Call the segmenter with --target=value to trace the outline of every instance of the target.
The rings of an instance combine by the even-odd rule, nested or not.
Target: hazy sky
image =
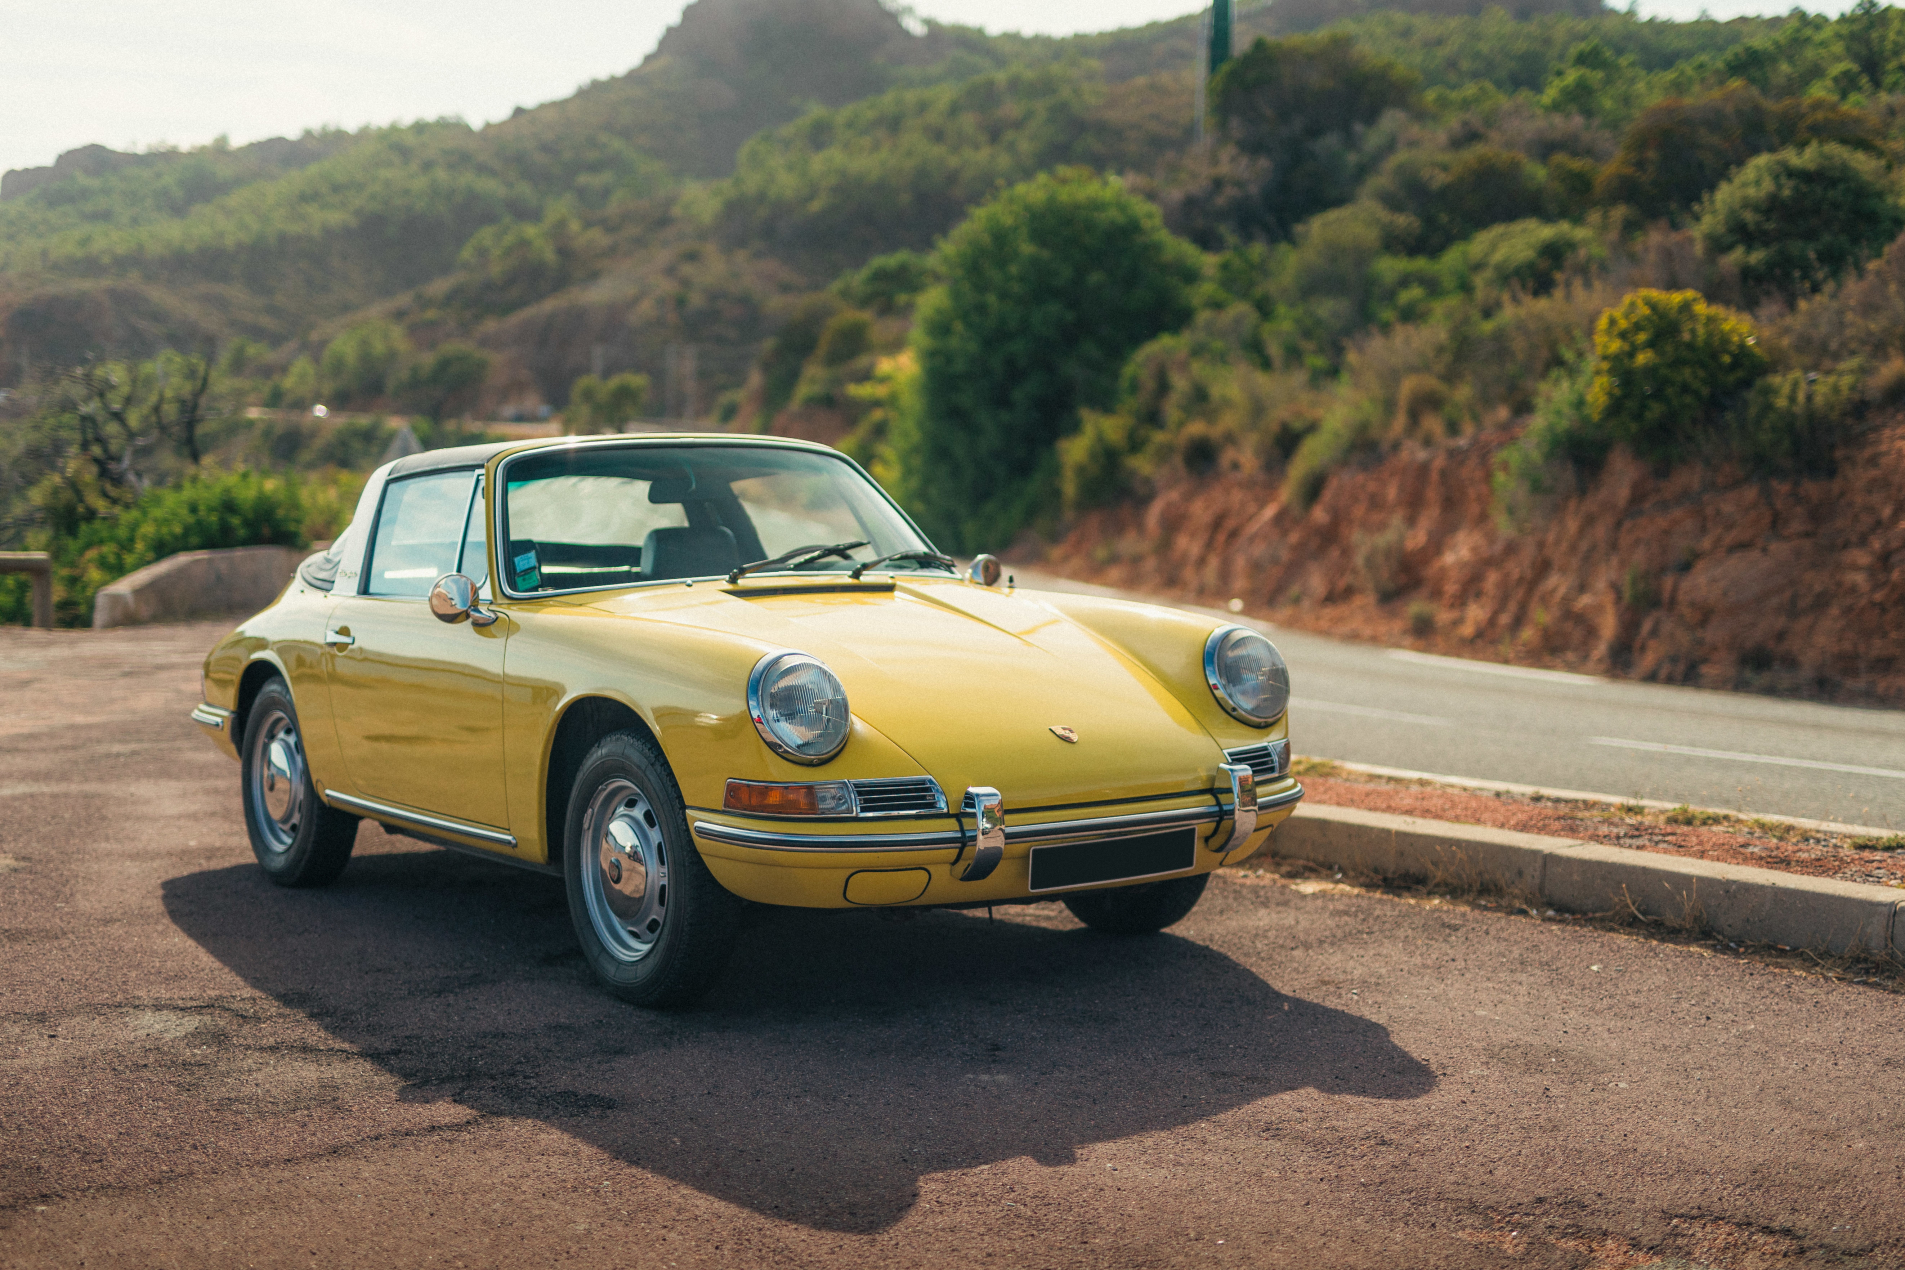
[[[96,141],[120,149],[199,145],[225,133],[236,144],[325,125],[344,127],[457,114],[475,125],[505,116],[514,108],[566,96],[582,83],[625,71],[639,62],[682,11],[682,0],[254,0],[88,0],[84,3],[0,0],[5,68],[0,74],[0,169],[48,164],[59,152]],[[1194,0],[921,0],[913,6],[923,16],[999,30],[1061,34],[1134,25],[1189,12]],[[1642,13],[1687,19],[1705,8],[1717,17],[1786,10],[1786,0],[1641,0]]]

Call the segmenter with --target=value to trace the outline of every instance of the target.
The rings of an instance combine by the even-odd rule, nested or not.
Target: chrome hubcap
[[[613,780],[603,785],[592,799],[583,827],[583,889],[592,926],[604,946],[620,961],[637,962],[651,951],[664,928],[668,895],[668,864],[658,820],[646,798],[627,780]]]
[[[300,739],[292,720],[281,712],[274,712],[258,730],[251,758],[250,801],[255,822],[268,849],[278,853],[286,852],[294,844],[305,808],[306,770]]]

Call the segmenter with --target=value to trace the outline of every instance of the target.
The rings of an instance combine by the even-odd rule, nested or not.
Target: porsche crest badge
[[[1054,725],[1049,730],[1062,741],[1073,744],[1078,742],[1078,734],[1074,729],[1068,726]]]

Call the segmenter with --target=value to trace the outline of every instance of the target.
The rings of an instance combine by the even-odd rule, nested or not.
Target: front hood
[[[890,590],[828,590],[810,586],[717,588],[619,597],[602,608],[695,626],[818,656],[842,678],[853,713],[909,753],[956,800],[968,785],[995,786],[1017,810],[1209,790],[1222,756],[1216,742],[1181,703],[1132,661],[1028,594],[999,593],[949,579],[901,582]],[[1050,730],[1057,725],[1075,730],[1078,740],[1068,744]]]

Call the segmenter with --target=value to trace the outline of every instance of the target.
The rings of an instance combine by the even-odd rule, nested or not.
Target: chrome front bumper
[[[874,852],[963,850],[976,845],[978,825],[968,808],[953,829],[906,833],[845,834],[776,832],[697,819],[691,823],[695,835],[712,841],[764,850],[799,852]],[[1145,835],[1169,829],[1235,822],[1234,806],[1241,800],[1224,801],[1214,793],[1212,803],[1205,806],[1062,821],[1014,824],[1008,819],[1003,828],[1004,844],[1029,846],[1097,839],[1107,840]],[[1257,799],[1257,815],[1273,812],[1300,801],[1305,793],[1300,785]],[[1241,845],[1241,839],[1227,835],[1222,851]]]

